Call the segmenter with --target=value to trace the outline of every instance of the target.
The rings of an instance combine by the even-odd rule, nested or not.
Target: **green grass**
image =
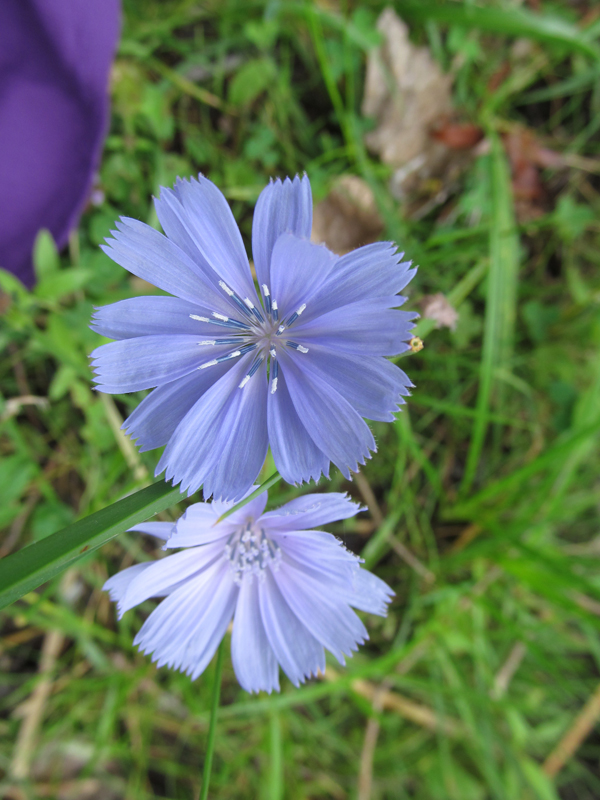
[[[296,689],[284,678],[281,695],[251,697],[238,688],[226,650],[210,797],[274,800],[358,799],[358,773],[372,768],[372,800],[591,800],[600,795],[600,739],[593,731],[554,778],[542,766],[596,690],[600,677],[598,543],[600,399],[600,186],[593,170],[544,170],[545,211],[538,219],[518,222],[502,135],[515,124],[531,126],[557,151],[589,159],[600,158],[600,106],[597,86],[600,26],[590,18],[585,31],[572,3],[544,2],[540,14],[508,3],[402,2],[414,41],[430,47],[441,64],[455,72],[454,100],[462,117],[484,127],[490,146],[472,163],[440,218],[439,209],[417,222],[406,219],[388,191],[389,170],[367,152],[362,139],[370,124],[360,114],[366,52],[378,41],[374,23],[384,3],[356,3],[124,0],[124,30],[112,82],[113,118],[99,175],[104,201],[87,210],[67,252],[57,255],[44,237],[37,247],[38,286],[31,294],[2,274],[0,437],[0,548],[18,550],[148,485],[157,454],[137,454],[118,433],[118,424],[139,402],[140,394],[103,401],[91,388],[87,356],[99,340],[87,327],[93,307],[149,291],[97,249],[120,213],[157,224],[150,196],[179,176],[202,170],[223,189],[249,243],[253,204],[269,176],[308,171],[318,201],[343,172],[362,176],[374,191],[386,230],[420,267],[407,306],[417,308],[422,295],[444,292],[461,314],[456,332],[435,329],[427,319],[418,322],[425,349],[401,361],[418,388],[395,424],[373,424],[379,451],[362,472],[380,507],[331,529],[397,592],[387,619],[366,618],[371,640],[333,678]],[[146,538],[124,533],[0,613],[4,637],[0,644],[0,795],[9,797],[200,798],[215,663],[196,681],[153,665],[130,644],[153,601],[119,620],[101,586],[117,569],[161,554]],[[45,656],[50,682],[19,795],[10,768],[23,751],[24,704],[44,679],[38,669]],[[364,682],[409,702],[374,709]],[[358,482],[347,483],[335,470],[329,487],[363,500]],[[281,482],[270,490],[271,507],[299,493]],[[511,71],[495,93],[488,91],[489,80],[507,63]],[[365,731],[379,728],[371,762],[366,758]],[[47,658],[52,630],[61,633],[57,658]],[[18,408],[10,400],[28,394],[43,400]],[[163,512],[165,520],[179,515],[186,502]],[[524,37],[531,43],[515,56],[515,42]]]

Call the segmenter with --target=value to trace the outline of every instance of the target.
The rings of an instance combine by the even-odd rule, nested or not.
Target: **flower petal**
[[[222,557],[223,549],[220,543],[201,547],[189,549],[173,554],[154,562],[143,572],[131,582],[123,599],[123,613],[150,598],[158,596],[168,587],[181,581],[189,582],[190,578],[207,569],[217,557]]]
[[[128,532],[141,532],[161,539],[165,541],[171,536],[174,531],[176,523],[172,522],[145,522],[128,529]]]
[[[387,606],[395,592],[383,581],[374,574],[363,568],[359,568],[353,576],[353,584],[352,589],[347,596],[347,602],[352,606],[363,611],[381,616],[386,616],[387,612]]]
[[[263,465],[268,450],[267,416],[267,385],[266,368],[258,370],[245,386],[234,389],[227,415],[223,421],[217,445],[219,457],[213,469],[205,478],[203,492],[205,496],[213,496],[218,499],[240,500],[252,485],[257,477]]]
[[[117,573],[107,580],[102,587],[103,590],[109,592],[110,599],[118,604],[119,617],[122,617],[121,604],[122,600],[127,591],[131,582],[149,567],[154,562],[143,562],[145,563],[136,564]]]
[[[276,510],[268,512],[262,516],[261,523],[273,530],[278,532],[299,531],[312,529],[313,527],[348,518],[353,516],[362,510],[359,504],[353,503],[347,494],[332,492],[330,493],[311,493],[295,499],[285,504]]]
[[[312,676],[316,676],[318,671],[325,672],[325,656],[323,647],[307,629],[289,607],[274,579],[269,568],[265,573],[265,580],[259,582],[259,597],[261,617],[270,645],[279,663],[293,684],[297,686]]]
[[[310,239],[312,224],[312,198],[310,182],[306,174],[301,178],[296,175],[293,181],[286,177],[283,182],[279,179],[270,182],[261,193],[255,207],[252,230],[252,248],[255,268],[260,286],[271,284],[271,257],[275,243],[280,235],[285,232],[290,232],[301,238]]]
[[[158,606],[147,619],[134,640],[143,652],[155,654],[153,658],[161,666],[165,664],[188,671],[201,667],[200,672],[212,657],[218,643],[222,639],[233,612],[237,590],[230,576],[229,567],[221,558],[196,578],[187,581]]]
[[[263,513],[268,500],[268,492],[265,491],[252,500],[239,510],[228,517],[226,523],[240,527],[244,526],[249,522],[259,519]],[[211,505],[217,519],[239,501],[232,501],[212,500]],[[256,485],[252,485],[241,499],[244,499],[259,487]]]
[[[292,401],[301,420],[315,443],[338,467],[344,476],[350,479],[350,471],[357,471],[359,463],[364,464],[364,460],[370,457],[370,451],[376,451],[376,446],[371,431],[363,420],[347,401],[325,381],[315,375],[311,375],[299,366],[299,359],[292,360],[288,355],[282,352],[280,358],[280,365],[284,372]]]
[[[311,634],[344,665],[344,655],[350,655],[353,650],[369,636],[361,621],[342,599],[340,600],[326,583],[316,580],[304,571],[298,569],[284,560],[279,569],[273,576],[283,596],[294,613]]]
[[[416,268],[410,270],[411,262],[401,262],[403,253],[398,254],[396,245],[391,242],[378,242],[361,247],[340,257],[320,288],[319,296],[313,300],[307,309],[305,319],[311,319],[336,308],[372,298],[395,295],[407,285],[417,272]],[[399,299],[398,306],[404,301]]]
[[[329,478],[329,458],[316,446],[301,420],[291,400],[285,376],[280,370],[276,393],[269,392],[267,400],[268,408],[268,422],[269,440],[276,467],[286,482],[296,484],[313,479],[317,481],[322,473]]]
[[[163,640],[160,649],[156,651],[155,658],[159,667],[167,665],[185,672],[194,680],[202,673],[212,658],[218,645],[223,638],[234,613],[238,594],[238,590],[232,579],[230,569],[226,561],[222,560],[203,575],[203,581],[195,586],[193,593],[179,599],[178,604],[169,609],[162,629]],[[178,636],[168,635],[171,621],[177,625],[181,619],[185,623],[179,628]],[[159,629],[153,636],[161,637],[161,630]]]
[[[270,294],[279,306],[279,316],[281,321],[303,305],[309,306],[314,295],[320,296],[320,289],[326,278],[334,267],[338,257],[322,245],[318,245],[284,232],[276,241],[272,252]]]
[[[217,309],[217,302],[223,304],[224,300],[213,288],[194,263],[173,241],[143,222],[130,218],[123,217],[116,224],[117,230],[111,232],[113,239],[106,239],[106,245],[101,245],[101,249],[115,262],[133,274],[147,281],[162,290],[193,303],[197,301]]]
[[[254,353],[248,353],[233,365],[229,371],[208,389],[186,415],[171,438],[156,469],[156,476],[166,469],[166,480],[173,479],[175,484],[180,483],[182,492],[189,489],[190,493],[196,491],[218,465],[225,447],[229,441],[231,429],[225,426],[226,419],[231,425],[237,414],[242,412],[252,414],[256,392],[244,396],[252,381],[242,391],[238,387],[253,361]],[[247,476],[255,472],[239,493],[240,497],[251,486],[260,469],[261,448],[266,437],[263,428],[263,423],[260,418],[254,420],[258,428],[252,433],[255,451],[246,453],[250,466],[243,473]],[[223,480],[217,483],[212,479],[213,489],[226,491],[230,487],[242,484],[239,476],[230,476],[227,486],[222,487]],[[243,426],[250,427],[252,419],[243,420]],[[210,496],[205,489],[205,500]],[[228,499],[235,499],[231,493]]]
[[[156,205],[160,221],[168,236],[189,252],[192,240],[203,263],[208,264],[220,278],[242,297],[257,298],[247,257],[239,229],[224,195],[210,180],[200,174],[197,179],[178,180],[174,191],[162,189],[160,201]],[[179,225],[174,224],[173,213],[178,219]],[[176,195],[179,206],[172,201]],[[169,217],[166,211],[169,207],[172,213]]]
[[[149,335],[172,334],[183,334],[194,335],[204,339],[212,339],[215,335],[215,326],[192,319],[190,315],[210,317],[212,310],[174,297],[164,296],[141,296],[127,299],[95,309],[90,327],[99,334],[114,339],[124,339]]]
[[[97,384],[96,389],[108,393],[124,393],[147,389],[182,378],[206,363],[230,351],[232,346],[220,346],[202,345],[200,336],[182,335],[156,335],[121,340],[102,345],[91,353]]]
[[[334,350],[350,354],[374,356],[388,356],[397,355],[410,349],[406,342],[410,339],[416,313],[393,310],[402,298],[397,296],[370,299],[337,308],[312,320],[296,322],[289,334],[297,342],[310,346],[313,342]]]
[[[324,380],[350,403],[361,416],[372,420],[393,421],[395,413],[404,402],[403,397],[410,394],[409,389],[413,384],[405,373],[397,366],[380,356],[363,356],[360,361],[360,369],[357,369],[356,356],[347,355],[311,342],[309,357],[302,362],[302,366],[305,371],[318,376]]]
[[[233,667],[240,685],[248,692],[258,692],[262,690],[271,693],[274,689],[279,692],[278,663],[265,631],[260,609],[258,580],[254,580],[249,576],[245,576],[241,585],[234,619],[231,649]]]
[[[230,362],[226,361],[203,370],[195,370],[185,377],[172,381],[153,390],[138,406],[127,419],[122,426],[140,447],[141,452],[161,447],[167,443],[184,417],[204,393],[231,368]]]

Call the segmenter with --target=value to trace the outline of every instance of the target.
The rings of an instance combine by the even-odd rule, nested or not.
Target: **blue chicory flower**
[[[415,274],[390,241],[367,245],[339,258],[322,245],[311,244],[312,202],[309,178],[271,182],[259,196],[253,221],[252,246],[260,294],[258,298],[242,239],[226,200],[214,184],[200,174],[198,180],[178,180],[174,189],[163,189],[155,207],[166,236],[140,221],[122,217],[103,250],[118,264],[174,296],[137,297],[96,309],[93,330],[117,341],[98,347],[92,354],[98,390],[112,394],[154,388],[123,425],[144,451],[166,445],[156,471],[191,494],[203,485],[204,498],[240,499],[258,476],[270,444],[277,469],[286,481],[294,484],[328,475],[331,461],[349,478],[377,447],[365,419],[390,421],[412,385],[405,373],[386,358],[407,351],[414,314],[396,310],[406,299],[398,295]]]
[[[335,536],[311,528],[355,515],[361,509],[341,493],[305,495],[265,514],[266,492],[218,524],[217,519],[231,504],[216,501],[191,505],[176,523],[150,522],[131,528],[167,540],[163,549],[185,548],[158,561],[136,564],[110,578],[103,587],[118,604],[119,616],[151,597],[166,597],[149,616],[133,641],[144,653],[151,653],[158,666],[168,665],[197,679],[209,663],[233,618],[231,649],[233,666],[240,685],[249,692],[279,690],[278,664],[295,685],[325,669],[324,647],[342,663],[368,636],[365,626],[351,607],[384,617],[393,592],[384,582],[360,566],[360,559],[348,551]]]

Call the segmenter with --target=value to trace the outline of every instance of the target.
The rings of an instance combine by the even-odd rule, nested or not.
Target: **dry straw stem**
[[[51,630],[46,633],[42,647],[39,669],[40,679],[28,700],[19,709],[23,719],[20,727],[10,768],[11,777],[15,780],[23,780],[29,776],[31,762],[36,744],[37,734],[43,718],[45,706],[52,689],[53,680],[52,675],[57,659],[63,646],[65,638],[62,632],[58,630]]]
[[[130,439],[122,429],[123,420],[112,397],[104,393],[100,393],[101,401],[104,407],[107,419],[116,441],[129,469],[133,472],[134,479],[145,486],[149,484],[149,476],[148,471],[141,461],[138,451]]]
[[[424,565],[421,562],[410,550],[392,534],[390,533],[388,537],[388,541],[393,550],[421,577],[428,583],[433,583],[435,580],[435,574]],[[354,479],[359,490],[371,514],[375,527],[379,527],[385,522],[384,517],[375,495],[366,477],[362,473],[358,472],[354,474]]]
[[[368,718],[367,722],[361,755],[358,782],[357,800],[370,800],[371,795],[373,771],[373,761],[380,728],[380,723],[375,715]],[[373,711],[377,713],[382,711],[382,697],[384,693],[391,688],[391,684],[386,680],[377,688],[372,703]]]
[[[543,769],[548,776],[555,777],[580,746],[590,733],[600,716],[600,684],[595,691],[560,741],[544,762]]]
[[[352,690],[373,703],[377,697],[381,710],[390,710],[396,712],[406,719],[433,732],[440,732],[450,737],[454,738],[464,735],[464,729],[458,721],[447,717],[442,718],[429,708],[406,698],[396,692],[385,690],[381,692],[381,687],[363,679],[356,679],[349,684]],[[332,683],[339,679],[339,674],[328,665],[325,675],[319,676]]]

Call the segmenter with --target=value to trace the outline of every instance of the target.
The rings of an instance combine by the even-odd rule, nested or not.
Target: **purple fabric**
[[[1,0],[0,5],[0,187],[0,266],[14,273],[28,287],[35,282],[31,256],[35,236],[41,228],[49,229],[60,248],[66,243],[69,232],[76,224],[88,196],[99,159],[106,129],[109,104],[108,79],[119,31],[119,0]]]

